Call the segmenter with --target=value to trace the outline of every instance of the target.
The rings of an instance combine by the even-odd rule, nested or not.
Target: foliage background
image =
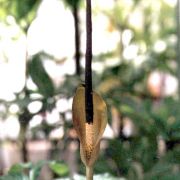
[[[106,5],[101,0],[93,2],[93,88],[101,94],[107,103],[109,124],[102,141],[102,151],[95,167],[95,174],[107,174],[118,178],[135,179],[180,179],[180,119],[178,83],[180,72],[177,45],[179,41],[178,36],[178,15],[176,10],[177,2],[173,0],[158,0],[154,2],[150,0],[109,0]],[[5,175],[1,179],[15,178],[28,179],[47,178],[51,179],[66,176],[72,176],[76,173],[84,174],[85,170],[80,162],[77,138],[72,126],[71,111],[72,98],[77,86],[84,81],[85,27],[85,6],[83,1],[63,0],[44,1],[26,0],[0,0],[0,55],[1,71],[0,110],[1,122],[0,126],[1,147],[0,156],[2,160],[0,164],[1,173]],[[16,161],[16,165],[10,168],[11,162],[5,163],[3,151],[15,144],[20,152],[20,158]],[[36,142],[36,153],[49,152],[37,162],[38,158],[31,160],[30,142]],[[75,47],[75,26],[77,22],[79,26],[79,53]],[[38,175],[44,165],[48,170],[51,176]],[[77,71],[77,54],[79,54],[81,71]],[[75,21],[75,11],[77,11],[79,19]],[[40,149],[45,142],[45,150]]]

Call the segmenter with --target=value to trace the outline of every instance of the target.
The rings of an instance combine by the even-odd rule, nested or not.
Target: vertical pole
[[[85,102],[86,118],[86,122],[89,123],[93,123],[93,105],[92,88],[92,70],[91,66],[92,62],[92,27],[91,10],[91,0],[86,0],[86,56],[85,73]]]
[[[177,55],[177,62],[178,66],[177,71],[178,83],[179,83],[178,87],[178,91],[179,101],[180,99],[180,0],[177,0],[176,11],[176,16],[177,32],[177,53],[176,51]]]

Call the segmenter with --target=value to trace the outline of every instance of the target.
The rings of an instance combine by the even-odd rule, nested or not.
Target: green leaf
[[[47,161],[39,161],[39,162],[33,165],[32,168],[29,173],[29,179],[32,180],[37,180],[40,174],[42,168],[46,163],[47,165]]]
[[[65,164],[66,163],[53,161],[49,163],[49,166],[51,170],[55,173],[60,176],[64,176],[68,175],[69,171],[68,166]]]
[[[156,175],[163,174],[163,173],[171,170],[172,169],[172,165],[167,163],[157,163],[152,169],[152,173]]]
[[[39,90],[40,93],[46,97],[50,97],[53,96],[54,92],[54,87],[53,83],[51,79],[47,73],[44,67],[42,62],[42,58],[41,54],[36,54],[38,55],[34,55],[31,61],[29,62],[28,67],[29,73],[33,81],[37,86]]]
[[[11,173],[9,174],[8,174],[4,176],[0,177],[0,180],[28,180],[30,179],[26,176],[20,173]]]
[[[13,16],[16,20],[17,22],[26,33],[27,31],[27,30],[30,24],[34,18],[36,14],[36,11],[41,1],[37,0],[20,0],[22,1],[17,0],[9,1],[5,0],[1,0],[0,3],[0,19],[2,20],[6,20],[6,17],[9,15]]]
[[[172,173],[168,174],[167,174],[160,178],[158,179],[163,180],[179,180],[180,178],[180,173],[176,174],[170,174]]]
[[[25,164],[21,163],[20,164],[16,164],[11,167],[8,173],[10,174],[13,173],[23,173],[24,169],[28,169],[32,167],[32,163],[23,163]]]
[[[176,147],[172,150],[168,152],[167,153],[165,157],[164,156],[164,160],[170,163],[176,164],[180,164],[180,147],[178,146]]]
[[[81,0],[65,0],[65,4],[66,2],[72,9],[72,7],[76,7],[80,5],[79,4]]]
[[[129,106],[125,104],[123,104],[123,106],[122,104],[120,108],[122,112],[127,114],[130,113],[134,113],[134,109]]]
[[[37,2],[37,0],[20,0],[22,1],[16,0],[11,1],[15,3],[11,4],[14,6],[14,11],[13,13],[17,19],[19,19],[23,18],[28,15],[29,12],[32,11]]]

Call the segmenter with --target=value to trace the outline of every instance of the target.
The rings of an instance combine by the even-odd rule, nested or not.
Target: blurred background
[[[95,166],[95,173],[103,176],[98,179],[110,179],[148,179],[162,179],[173,180],[180,179],[180,51],[179,0],[105,0],[92,0],[93,22],[93,87],[106,101],[108,108],[108,124],[101,143],[101,151],[100,156]],[[84,82],[85,50],[86,41],[85,24],[85,0],[0,0],[0,174],[4,175],[10,170],[24,175],[40,172],[38,179],[47,180],[85,174],[85,170],[79,156],[79,143],[72,125],[72,116],[71,112],[72,100],[76,88],[79,84]]]

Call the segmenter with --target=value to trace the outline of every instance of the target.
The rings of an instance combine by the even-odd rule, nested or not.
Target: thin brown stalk
[[[86,0],[86,56],[85,73],[85,102],[86,118],[86,122],[89,123],[93,123],[93,106],[92,89],[92,70],[91,66],[92,62],[92,26],[91,9],[91,0]]]

